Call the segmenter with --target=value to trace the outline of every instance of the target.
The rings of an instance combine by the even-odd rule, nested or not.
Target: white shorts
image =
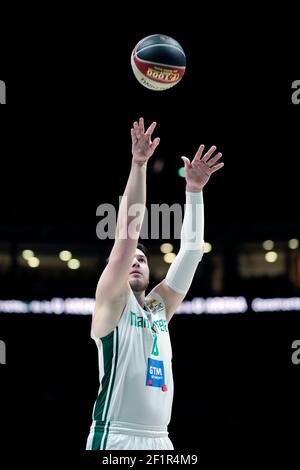
[[[148,426],[144,425],[120,422],[98,422],[94,421],[91,426],[87,442],[86,450],[172,450],[174,449],[171,441],[168,436],[167,428],[163,426]]]

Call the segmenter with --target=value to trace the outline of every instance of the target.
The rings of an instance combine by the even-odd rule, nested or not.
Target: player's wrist
[[[146,168],[147,166],[147,159],[146,161],[142,161],[136,160],[133,156],[132,161],[132,167],[141,168]]]
[[[199,187],[201,188],[191,185],[187,184],[186,187],[186,192],[190,192],[197,193],[202,192],[203,188],[204,187]]]

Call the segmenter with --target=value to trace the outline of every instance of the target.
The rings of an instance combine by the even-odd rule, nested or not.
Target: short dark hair
[[[150,254],[148,250],[142,243],[138,243],[137,245],[137,249],[141,250],[145,255],[147,259],[148,263],[149,266],[150,262]]]
[[[150,254],[148,250],[142,243],[138,243],[137,245],[137,249],[141,250],[143,252],[147,259],[148,265],[150,264]],[[109,261],[109,257],[107,257],[105,261],[105,262],[107,265]]]

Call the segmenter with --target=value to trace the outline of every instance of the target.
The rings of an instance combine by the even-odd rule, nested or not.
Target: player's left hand
[[[181,157],[184,162],[185,168],[185,177],[187,185],[187,190],[190,191],[200,192],[209,180],[211,175],[216,171],[220,169],[224,166],[223,162],[216,163],[221,159],[223,153],[219,152],[214,156],[212,156],[216,149],[213,145],[203,156],[203,153],[205,146],[201,144],[192,162],[186,157],[184,156]]]

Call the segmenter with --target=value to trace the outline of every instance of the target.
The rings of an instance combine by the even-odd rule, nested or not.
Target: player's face
[[[133,291],[141,291],[146,290],[149,283],[149,268],[146,256],[141,250],[137,249],[133,260],[129,275],[129,283]]]

